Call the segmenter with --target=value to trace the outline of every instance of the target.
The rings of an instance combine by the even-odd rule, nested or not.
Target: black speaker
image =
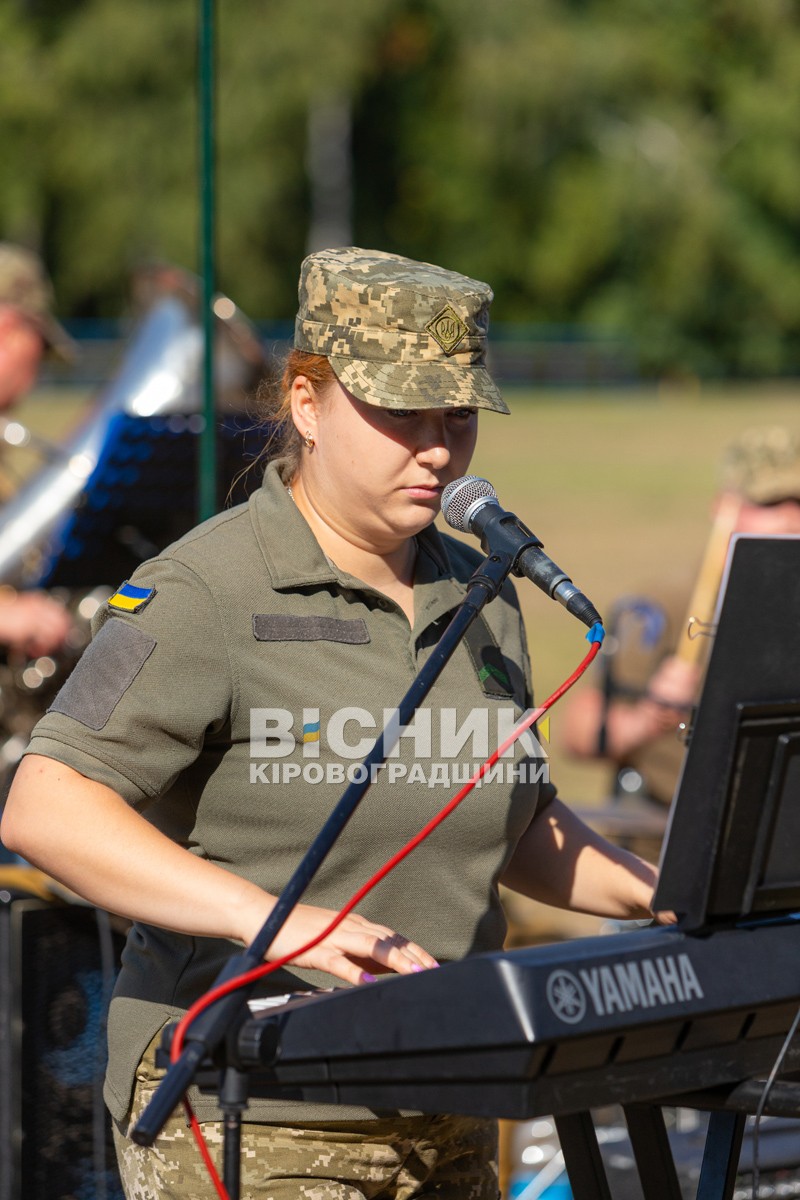
[[[106,1059],[105,1022],[123,939],[113,928],[107,914],[89,907],[52,903],[4,886],[0,875],[0,1200],[124,1200],[114,1155],[109,1118],[101,1096]]]

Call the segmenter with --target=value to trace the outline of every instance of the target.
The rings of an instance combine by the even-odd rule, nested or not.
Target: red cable
[[[578,667],[541,705],[526,716],[449,802],[413,837],[380,868],[348,901],[324,930],[300,947],[276,960],[262,965],[234,978],[202,995],[187,1011],[176,1027],[170,1050],[171,1061],[175,1063],[180,1055],[188,1028],[199,1015],[219,999],[268,975],[312,949],[330,935],[361,900],[443,822],[467,796],[487,771],[495,764],[505,751],[573,686],[595,658],[601,647],[601,641],[593,641],[589,651]],[[222,1200],[230,1199],[212,1161],[201,1130],[187,1097],[184,1097],[184,1105],[196,1140],[218,1194]]]
[[[223,1182],[220,1178],[215,1165],[213,1161],[200,1125],[188,1099],[184,1095],[183,1104],[187,1120],[209,1175],[221,1200],[231,1200]]]

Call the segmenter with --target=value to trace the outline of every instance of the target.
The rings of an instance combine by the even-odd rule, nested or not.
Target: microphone
[[[514,558],[514,573],[529,579],[589,627],[602,623],[602,619],[593,605],[564,572],[543,551],[541,542],[517,517],[500,506],[495,490],[488,480],[476,476],[465,476],[450,483],[443,489],[441,505],[443,516],[451,527],[462,532],[471,532],[478,537],[485,554],[507,553]]]

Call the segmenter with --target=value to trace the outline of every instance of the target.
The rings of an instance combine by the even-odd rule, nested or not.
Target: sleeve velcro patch
[[[120,620],[109,620],[87,648],[65,684],[55,698],[48,711],[61,713],[96,731],[104,727],[117,705],[133,682],[156,645],[156,639],[144,631]]]
[[[255,640],[266,642],[302,641],[307,642],[324,641],[351,644],[369,644],[370,638],[366,623],[362,618],[346,620],[320,616],[303,617],[290,615],[272,614],[254,614],[252,619]]]

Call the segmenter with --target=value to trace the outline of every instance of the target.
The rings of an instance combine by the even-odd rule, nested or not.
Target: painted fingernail
[[[411,967],[412,972],[418,973],[426,969],[420,964],[414,963]]]
[[[370,973],[366,972],[362,972],[361,979],[361,983],[371,983],[376,982],[376,977]]]

